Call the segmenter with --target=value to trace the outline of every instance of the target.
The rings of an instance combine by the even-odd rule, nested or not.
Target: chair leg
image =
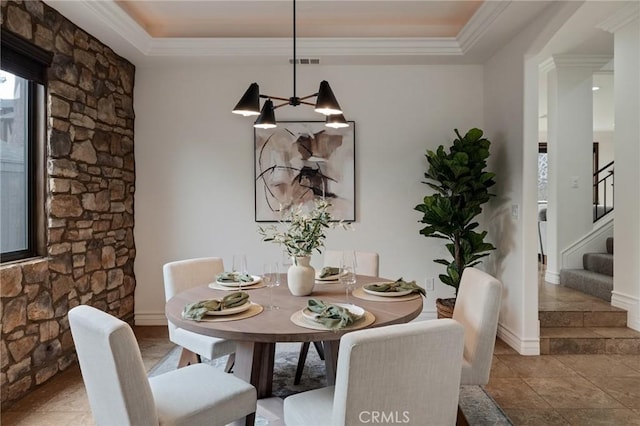
[[[201,359],[200,355],[193,352],[183,347],[181,354],[178,364],[177,368],[181,368],[193,364],[201,363]]]
[[[300,382],[304,367],[306,359],[310,344],[309,342],[303,342],[301,346],[298,363],[295,375],[294,381],[294,385],[298,385]]]
[[[229,355],[227,361],[224,371],[227,373],[231,373],[234,365],[235,363],[235,352]]]
[[[325,356],[323,347],[321,342],[316,341],[314,342],[313,342],[317,352],[321,360],[325,360]]]

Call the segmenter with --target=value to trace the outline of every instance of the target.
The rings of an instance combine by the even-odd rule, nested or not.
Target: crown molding
[[[559,67],[586,68],[591,69],[594,71],[599,71],[604,66],[608,64],[613,58],[611,55],[576,55],[568,54],[566,55],[553,55],[551,59],[554,67],[561,68]]]
[[[112,0],[101,1],[89,0],[80,0],[71,2],[67,0],[44,0],[44,2],[72,20],[77,20],[81,17],[90,17],[92,21],[99,21],[121,37],[126,40],[136,49],[140,52],[144,53],[149,50],[153,38],[132,18]],[[85,31],[91,32],[87,27]]]
[[[299,56],[361,56],[365,55],[376,56],[427,55],[463,55],[458,43],[454,38],[306,38],[297,40],[296,51]],[[291,56],[292,48],[292,40],[281,38],[220,38],[200,39],[178,38],[163,38],[152,40],[150,48],[144,53],[148,56],[204,56]]]
[[[512,1],[509,0],[502,1],[485,1],[458,34],[456,38],[462,52],[465,53],[469,51],[478,40],[480,40],[500,14],[502,14]]]
[[[547,73],[555,68],[555,63],[552,57],[549,57],[549,58],[545,60],[538,65],[539,71],[543,73]]]
[[[611,33],[614,33],[631,22],[640,19],[640,3],[634,2],[621,8],[595,27]]]

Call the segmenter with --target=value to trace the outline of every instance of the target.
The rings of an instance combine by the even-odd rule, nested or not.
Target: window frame
[[[26,248],[9,252],[0,252],[0,263],[9,262],[31,258],[44,253],[45,241],[45,216],[44,212],[45,198],[44,153],[46,134],[45,127],[45,120],[47,112],[45,95],[46,91],[47,69],[50,65],[53,57],[52,53],[40,48],[2,28],[1,39],[1,69],[27,80],[27,108],[26,125],[28,132],[26,143],[27,147],[25,158],[26,176],[26,225],[25,229],[27,233]]]

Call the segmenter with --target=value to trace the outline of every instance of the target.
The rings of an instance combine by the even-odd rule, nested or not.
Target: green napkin
[[[407,282],[400,278],[392,283],[372,284],[364,286],[369,290],[379,292],[398,292],[410,290],[413,293],[419,293],[424,296],[426,296],[426,293],[424,289],[416,284],[415,281]]]
[[[335,275],[338,275],[340,271],[340,268],[336,267],[327,266],[323,267],[319,275],[319,278],[324,278]]]
[[[249,282],[253,281],[253,277],[250,275],[237,272],[223,272],[217,275],[216,280],[220,282]]]
[[[313,312],[318,314],[316,317],[315,321],[334,331],[346,327],[362,317],[352,313],[347,309],[336,305],[327,303],[316,299],[308,299],[308,309]]]
[[[249,297],[248,293],[244,292],[234,292],[221,299],[209,299],[187,304],[183,310],[182,314],[182,318],[198,321],[202,319],[207,312],[212,311],[218,311],[244,305],[248,301]]]

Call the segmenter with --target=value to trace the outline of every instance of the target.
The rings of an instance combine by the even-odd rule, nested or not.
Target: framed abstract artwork
[[[325,127],[325,121],[279,121],[276,129],[254,129],[255,199],[255,221],[260,222],[278,222],[288,210],[302,204],[311,207],[317,199],[324,198],[331,203],[330,212],[335,221],[355,221],[355,123],[351,120],[349,128],[335,129]]]

